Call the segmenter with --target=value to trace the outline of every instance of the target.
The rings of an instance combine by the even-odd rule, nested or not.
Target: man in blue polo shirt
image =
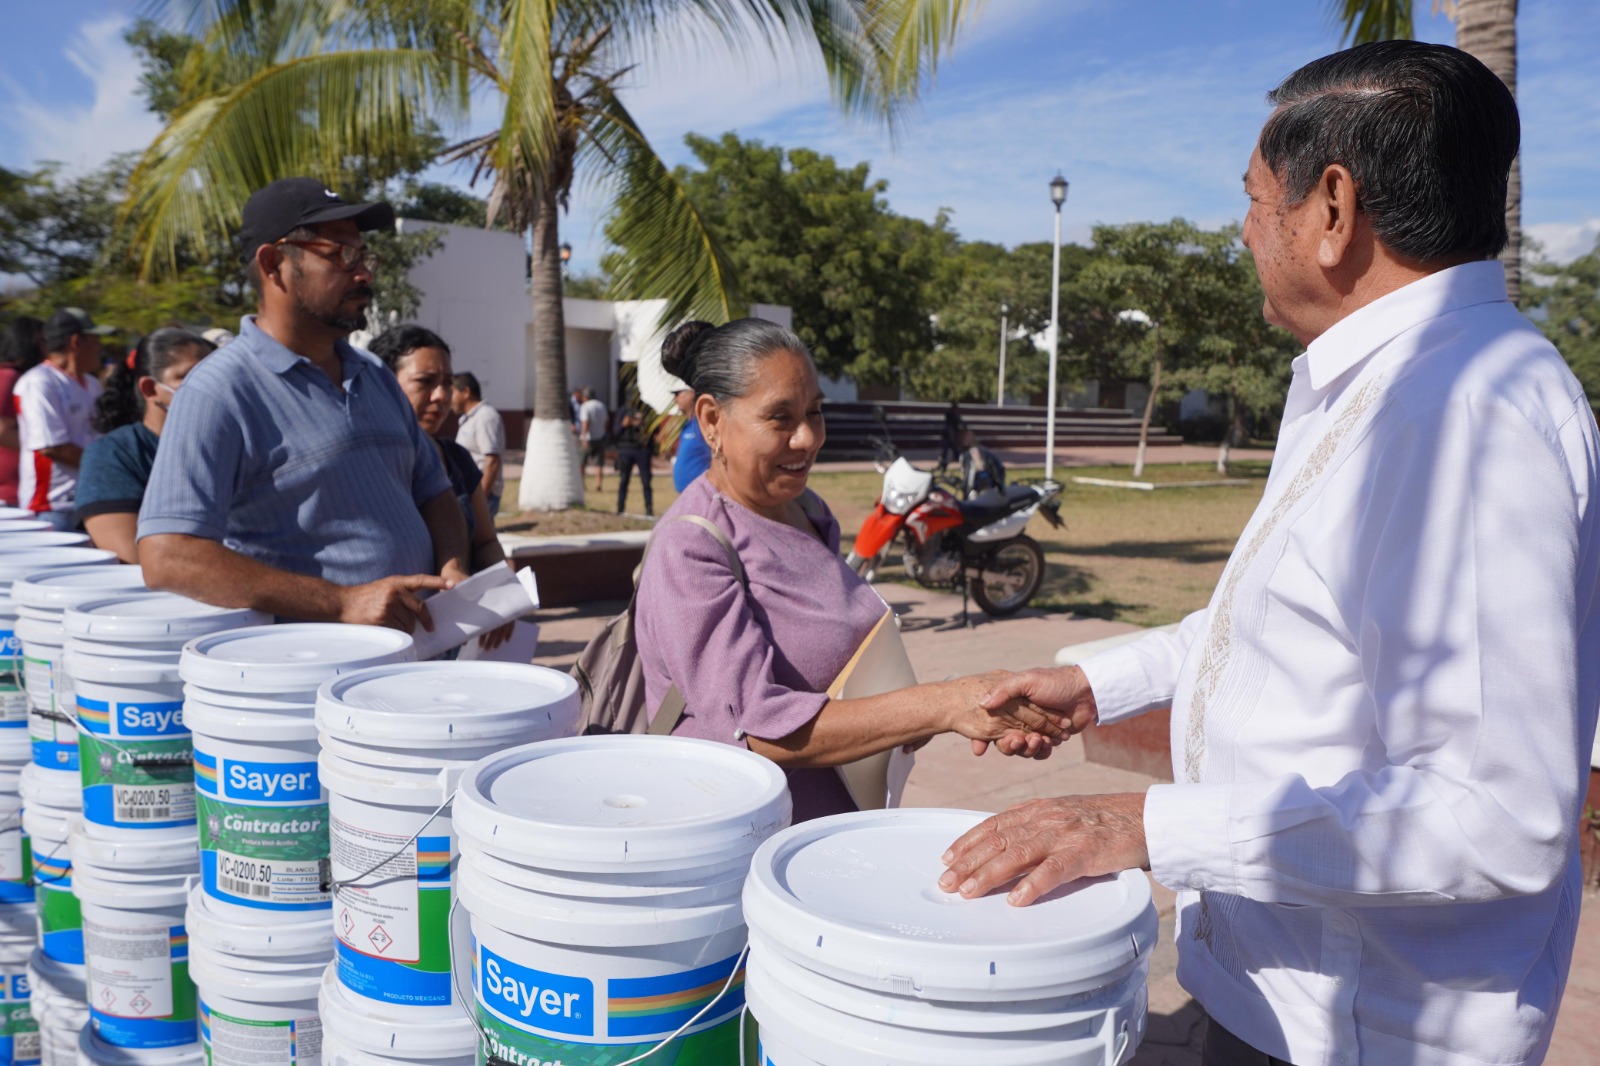
[[[469,546],[464,520],[433,442],[423,433],[392,374],[344,339],[365,324],[376,258],[363,244],[362,231],[392,227],[395,214],[388,204],[348,204],[316,180],[292,177],[253,193],[243,212],[242,240],[247,276],[258,293],[258,315],[244,317],[237,339],[194,369],[174,398],[139,518],[139,554],[148,584],[220,606],[250,607],[297,620],[380,624],[407,631],[431,624],[420,594],[465,579]]]

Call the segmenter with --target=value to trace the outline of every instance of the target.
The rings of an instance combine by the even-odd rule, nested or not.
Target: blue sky
[[[947,207],[964,237],[1011,243],[1048,238],[1052,221],[1046,185],[1059,168],[1072,183],[1065,217],[1067,238],[1087,242],[1090,225],[1178,216],[1211,225],[1239,219],[1244,209],[1239,177],[1265,112],[1264,93],[1293,68],[1339,46],[1322,0],[990,0],[893,143],[881,129],[838,117],[816,66],[791,57],[760,56],[743,61],[672,38],[643,54],[627,100],[660,152],[675,163],[690,158],[681,138],[690,131],[716,136],[727,130],[788,147],[809,146],[849,164],[864,160],[890,184],[888,201],[900,213],[926,218]],[[158,128],[138,97],[137,68],[119,34],[138,9],[138,0],[11,1],[0,41],[0,163],[13,167],[53,158],[79,170],[114,152],[146,145]],[[1600,234],[1600,8],[1596,0],[1537,0],[1521,5],[1519,96],[1523,114],[1524,224],[1558,260],[1586,251]],[[578,195],[564,230],[580,270],[593,265],[602,250],[595,197]],[[1451,41],[1454,28],[1419,0],[1419,34],[1428,40]],[[440,171],[440,179],[463,181],[458,172]]]

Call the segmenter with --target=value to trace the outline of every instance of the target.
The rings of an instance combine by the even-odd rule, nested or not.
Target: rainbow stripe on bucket
[[[710,1003],[722,990],[740,957],[735,955],[716,963],[690,971],[661,977],[617,979],[608,979],[608,1035],[612,1037],[647,1036],[669,1033],[681,1026]],[[737,1013],[743,1007],[745,971],[741,967],[734,976],[732,985],[716,1007],[700,1024],[709,1025]]]
[[[419,889],[449,888],[451,857],[449,836],[425,836],[418,839],[416,857]]]
[[[111,709],[109,704],[97,701],[89,701],[79,700],[77,716],[82,723],[89,731],[97,733],[110,733]]]
[[[195,781],[197,788],[208,795],[216,796],[218,789],[218,772],[215,756],[197,750],[193,752]]]

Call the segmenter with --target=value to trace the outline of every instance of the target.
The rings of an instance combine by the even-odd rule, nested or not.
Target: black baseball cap
[[[287,178],[275,182],[253,193],[244,207],[241,228],[242,258],[248,262],[260,246],[277,242],[298,227],[343,220],[353,220],[361,231],[393,228],[396,212],[386,203],[349,204],[321,182],[310,178]]]
[[[60,351],[73,336],[81,334],[104,336],[116,332],[116,328],[111,326],[97,326],[87,312],[80,308],[68,307],[55,311],[44,326],[45,347],[51,352]]]

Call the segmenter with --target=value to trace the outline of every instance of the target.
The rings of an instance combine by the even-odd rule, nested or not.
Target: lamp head
[[[1067,198],[1069,183],[1059,172],[1050,182],[1050,193],[1053,204],[1058,208],[1063,205]]]
[[[559,246],[560,261],[565,265],[571,258],[573,249],[570,244],[563,242]]]

